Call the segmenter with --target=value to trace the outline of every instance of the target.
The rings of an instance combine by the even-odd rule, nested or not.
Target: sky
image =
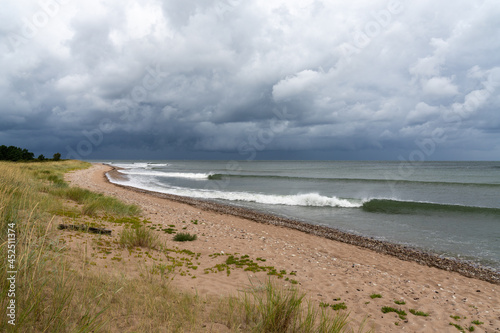
[[[90,159],[227,159],[245,160],[266,159],[387,160],[408,161],[414,163],[436,160],[500,160],[500,5],[497,0],[472,1],[322,0],[85,0],[3,0],[0,15],[0,144],[19,146],[46,157],[58,152],[65,158]]]

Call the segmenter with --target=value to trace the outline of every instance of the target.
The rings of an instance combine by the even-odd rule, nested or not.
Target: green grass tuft
[[[347,307],[345,303],[343,302],[341,303],[339,303],[331,305],[331,308],[336,311],[340,310],[344,310],[348,308]]]
[[[410,309],[409,312],[416,316],[422,316],[426,317],[429,316],[429,313],[421,312],[423,311],[418,311],[414,309]]]
[[[371,294],[370,297],[371,298],[373,299],[378,298],[382,298],[382,295],[380,294]]]
[[[393,312],[397,313],[400,319],[405,320],[407,315],[407,314],[404,310],[398,309],[397,309],[390,307],[385,306],[380,310],[384,313],[388,313]]]
[[[173,240],[176,241],[182,242],[189,241],[193,241],[197,239],[197,235],[192,235],[188,233],[178,233],[174,236]]]
[[[143,226],[138,228],[127,228],[123,230],[120,236],[120,244],[124,247],[133,248],[133,247],[156,248],[159,242],[157,234],[147,228]]]
[[[463,327],[460,326],[460,325],[453,323],[449,323],[449,325],[453,326],[459,330],[459,331],[464,332],[465,332],[463,328]]]

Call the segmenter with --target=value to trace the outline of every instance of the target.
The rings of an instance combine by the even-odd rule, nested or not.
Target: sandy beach
[[[104,174],[113,169],[108,165],[94,164],[92,168],[68,173],[66,178],[73,185],[116,197],[125,202],[140,206],[144,217],[154,224],[194,233],[199,237],[195,242],[177,243],[172,241],[173,235],[158,231],[163,241],[170,247],[177,247],[201,254],[196,260],[198,268],[194,279],[192,273],[176,275],[172,283],[182,289],[195,291],[200,295],[214,296],[223,295],[235,295],[253,280],[264,280],[268,277],[265,272],[254,273],[235,268],[229,275],[224,272],[203,274],[206,268],[211,268],[223,260],[213,253],[248,255],[251,259],[265,258],[265,264],[289,272],[296,272],[293,277],[301,291],[306,292],[309,300],[332,304],[344,301],[352,321],[359,323],[366,317],[368,325],[373,325],[376,332],[460,332],[452,323],[468,328],[473,320],[483,323],[474,327],[476,332],[500,332],[500,300],[499,285],[495,275],[479,269],[468,273],[467,267],[445,262],[434,265],[431,258],[426,258],[424,253],[420,262],[401,260],[406,254],[395,256],[400,249],[373,242],[373,250],[324,237],[312,234],[310,230],[303,231],[280,226],[279,219],[274,218],[278,225],[267,223],[265,214],[246,218],[229,214],[222,208],[205,204],[195,200],[184,203],[168,199],[163,196],[130,189],[109,183]],[[105,259],[96,260],[96,269],[109,265],[119,274],[138,274],[138,270],[130,269],[127,263],[135,260],[125,249],[121,255],[124,260],[111,262]],[[381,313],[383,305],[405,310],[408,314],[405,320],[400,320],[395,313]],[[118,237],[122,227],[112,224],[105,226],[113,231],[113,238]],[[426,318],[409,313],[409,309],[415,309],[430,314]],[[405,305],[395,305],[394,300],[405,300]],[[381,294],[381,298],[370,298],[374,294]],[[282,280],[284,284],[290,284],[292,275],[288,281]],[[437,269],[431,265],[450,269]],[[75,252],[79,243],[74,242]]]

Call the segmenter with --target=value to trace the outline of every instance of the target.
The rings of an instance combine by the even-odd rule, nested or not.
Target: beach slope
[[[500,332],[500,300],[499,285],[410,261],[402,260],[394,256],[376,252],[361,247],[332,240],[297,230],[259,222],[253,220],[216,211],[200,204],[191,205],[159,197],[146,192],[129,189],[109,183],[104,175],[113,168],[96,163],[91,169],[75,171],[65,176],[73,185],[120,198],[124,202],[136,204],[142,208],[144,217],[156,225],[196,234],[199,238],[193,242],[182,243],[182,248],[201,254],[197,260],[199,264],[197,277],[177,275],[172,283],[182,288],[195,291],[201,295],[235,295],[253,280],[263,281],[269,276],[264,272],[253,272],[235,268],[229,275],[224,272],[203,274],[203,270],[213,268],[221,259],[212,254],[232,254],[236,257],[246,255],[253,260],[261,259],[263,264],[288,272],[281,280],[285,284],[297,283],[301,291],[306,292],[308,299],[329,304],[345,303],[351,319],[359,323],[365,318],[378,332],[458,332],[456,324],[466,329],[473,325],[476,332]],[[382,307],[391,307],[405,311],[407,315],[402,319],[395,312],[383,313]],[[172,240],[173,235],[159,232],[168,246],[181,246]],[[421,311],[429,316],[421,316],[410,313],[410,309]],[[122,263],[124,271],[126,264]]]

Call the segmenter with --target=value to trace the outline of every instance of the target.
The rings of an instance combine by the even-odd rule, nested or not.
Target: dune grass
[[[137,206],[124,204],[115,198],[106,196],[99,193],[95,193],[88,190],[75,187],[58,187],[50,191],[50,194],[62,198],[74,201],[79,204],[83,205],[82,214],[90,216],[95,216],[100,212],[104,212],[120,216],[132,216],[137,214],[141,211]]]
[[[168,283],[171,279],[151,273],[149,267],[143,267],[139,277],[127,277],[123,274],[109,274],[103,270],[90,271],[85,268],[88,263],[85,250],[79,258],[69,257],[63,234],[56,227],[56,219],[71,218],[76,223],[86,223],[86,216],[96,214],[102,216],[107,221],[139,221],[139,208],[99,194],[69,186],[64,180],[64,172],[89,167],[88,163],[76,161],[25,163],[0,162],[0,253],[6,254],[10,244],[15,244],[15,261],[0,260],[0,306],[5,310],[11,299],[15,301],[15,326],[8,323],[9,318],[3,313],[0,322],[0,332],[120,332],[125,331],[148,332],[205,332],[207,327],[223,322],[233,332],[350,332],[347,313],[328,312],[309,302],[304,301],[305,295],[295,288],[288,288],[270,281],[254,286],[240,297],[225,297],[221,299],[200,298],[195,293],[178,291]],[[125,227],[117,243],[126,246],[156,248],[157,242],[154,232],[136,223],[128,223],[130,227]],[[9,271],[15,270],[15,295],[10,294]],[[15,235],[15,242],[8,236]]]
[[[274,280],[269,279],[263,282],[251,281],[250,287],[241,293],[239,297],[222,299],[216,312],[218,320],[223,322],[229,328],[235,331],[250,332],[269,332],[326,333],[355,332],[349,323],[349,315],[346,311],[338,312],[333,312],[321,307],[318,303],[314,303],[305,299],[306,295],[294,286],[285,286]],[[373,330],[365,330],[363,321],[356,332],[370,332]]]
[[[94,301],[92,306],[85,309],[78,306],[78,299],[85,298],[93,289],[78,289],[79,278],[69,272],[67,264],[62,255],[63,247],[53,233],[53,216],[47,212],[60,208],[62,204],[43,192],[47,184],[39,179],[46,180],[57,186],[61,186],[58,175],[67,170],[86,166],[76,162],[62,163],[63,168],[47,163],[17,163],[1,162],[0,167],[0,243],[1,253],[7,253],[7,249],[11,249],[10,245],[15,245],[15,260],[10,262],[3,259],[0,262],[0,306],[5,309],[8,303],[15,302],[15,327],[3,318],[0,322],[0,331],[9,332],[46,331],[55,332],[74,331],[87,332],[99,329],[103,323],[98,320],[103,310]],[[15,276],[15,283],[11,285],[6,278]],[[9,234],[15,236],[15,243],[9,242]],[[87,299],[93,300],[92,296]],[[13,271],[17,273],[7,273]]]
[[[158,235],[154,232],[147,228],[143,226],[135,228],[125,228],[122,232],[120,236],[120,244],[124,247],[132,248],[133,247],[141,247],[155,249],[159,244]]]

